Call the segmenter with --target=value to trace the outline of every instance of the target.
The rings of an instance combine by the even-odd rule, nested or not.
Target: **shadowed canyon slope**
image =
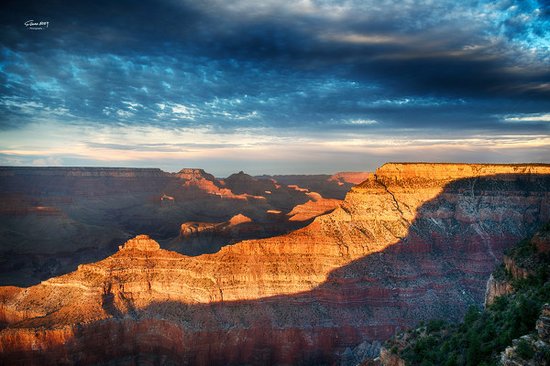
[[[440,318],[459,320],[468,305],[482,303],[487,278],[506,249],[550,218],[550,165],[386,164],[348,193],[344,203],[329,214],[315,218],[308,226],[282,236],[242,242],[224,247],[217,253],[191,257],[161,249],[149,236],[139,236],[127,242],[113,255],[97,263],[80,265],[75,272],[48,280],[29,288],[1,287],[1,319],[6,326],[0,333],[1,358],[6,362],[27,364],[98,363],[114,359],[130,363],[141,357],[152,362],[204,364],[337,364],[347,349],[362,342],[388,338],[397,328],[411,326],[423,319]]]
[[[329,200],[335,196],[311,197],[315,192],[267,179],[257,179],[243,173],[233,175],[223,181],[199,169],[183,169],[177,173],[167,173],[157,169],[99,168],[56,168],[0,167],[0,285],[28,285],[38,283],[42,280],[74,270],[78,264],[96,261],[116,252],[117,246],[129,238],[143,232],[153,235],[163,246],[182,253],[195,255],[215,252],[222,246],[246,239],[267,237],[282,234],[306,225],[312,218],[335,208],[341,200]],[[327,176],[308,180],[319,188],[326,187],[337,196],[349,189],[333,181]],[[197,222],[212,229],[192,236],[181,235],[182,225],[189,227]],[[220,225],[238,215],[250,217],[251,223]],[[306,204],[308,208],[297,217],[293,211],[291,220],[288,215],[296,206]]]

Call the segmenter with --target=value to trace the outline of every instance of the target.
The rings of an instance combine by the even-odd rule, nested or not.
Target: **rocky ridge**
[[[226,199],[236,199],[243,200],[252,199],[265,200],[265,197],[261,195],[251,194],[251,187],[246,184],[242,185],[237,182],[237,184],[228,187],[225,182],[217,179],[212,175],[206,172],[202,169],[190,168],[184,168],[174,175],[183,181],[183,187],[190,189],[195,188],[190,192],[191,195],[187,192],[185,199],[195,199],[198,193],[217,196]]]
[[[550,166],[510,165],[386,164],[367,180],[350,191],[344,203],[330,214],[318,217],[307,227],[279,237],[245,241],[221,249],[219,253],[190,257],[159,249],[142,235],[112,256],[97,263],[80,266],[75,272],[46,281],[27,289],[2,288],[2,318],[9,326],[0,333],[3,357],[10,360],[23,353],[29,362],[76,357],[83,362],[103,362],[86,352],[86,343],[107,331],[128,346],[120,351],[105,345],[104,356],[114,358],[153,349],[174,360],[202,364],[249,362],[253,364],[271,363],[330,362],[342,357],[345,349],[367,340],[382,340],[393,334],[397,328],[414,325],[418,320],[436,317],[460,317],[468,304],[482,302],[485,281],[505,249],[550,216],[549,194]],[[36,338],[29,336],[38,327],[43,330]],[[169,342],[159,343],[166,333],[171,334]],[[183,341],[190,338],[196,339],[195,347]],[[143,336],[135,331],[146,326]]]

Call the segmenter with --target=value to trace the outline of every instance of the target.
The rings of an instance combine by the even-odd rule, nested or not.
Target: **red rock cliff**
[[[138,355],[142,357],[163,357],[179,363],[208,364],[227,364],[247,362],[253,364],[336,363],[344,349],[367,339],[386,339],[399,327],[412,326],[421,319],[438,318],[458,319],[469,304],[482,302],[486,281],[505,248],[525,236],[550,216],[550,167],[541,165],[385,164],[369,179],[351,190],[342,206],[327,215],[318,217],[307,227],[280,237],[246,241],[223,248],[216,254],[188,257],[161,249],[145,235],[129,241],[116,254],[97,263],[79,266],[77,271],[26,289],[2,288],[1,318],[9,326],[0,333],[1,357],[9,363],[24,359],[26,364],[53,364],[55,360],[90,363]],[[117,349],[112,344],[124,344]]]

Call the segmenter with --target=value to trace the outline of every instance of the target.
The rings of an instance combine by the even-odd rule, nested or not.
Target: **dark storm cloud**
[[[26,121],[55,118],[60,121],[86,121],[96,123],[134,123],[184,127],[207,126],[218,132],[255,127],[296,128],[317,131],[389,131],[396,128],[514,132],[526,130],[548,132],[548,122],[540,121],[527,125],[503,123],[504,116],[549,112],[550,106],[550,72],[548,68],[548,8],[544,2],[530,1],[473,2],[431,1],[400,2],[386,1],[331,2],[241,1],[227,2],[211,0],[203,2],[177,1],[150,2],[106,1],[68,3],[63,1],[9,2],[0,16],[2,47],[0,124],[7,129]],[[46,31],[30,31],[22,24],[29,19],[50,21]]]
[[[78,53],[91,54],[102,52],[117,54],[131,52],[150,52],[173,41],[181,42],[193,35],[201,16],[190,5],[184,8],[180,5],[176,8],[166,2],[139,2],[123,0],[119,1],[100,0],[96,1],[80,1],[69,4],[64,1],[23,1],[4,2],[5,11],[1,14],[3,41],[8,47],[32,52],[39,48],[63,49]],[[30,32],[22,24],[29,19],[50,21],[48,32]]]

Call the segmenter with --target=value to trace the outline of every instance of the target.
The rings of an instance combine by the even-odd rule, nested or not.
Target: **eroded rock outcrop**
[[[380,354],[379,358],[380,358],[381,365],[386,366],[406,366],[406,362],[396,354],[394,354],[389,350],[385,348],[382,348]]]
[[[382,340],[393,334],[397,328],[410,326],[423,319],[440,318],[459,319],[470,303],[482,303],[486,279],[507,248],[550,217],[550,167],[525,165],[385,164],[370,178],[350,191],[344,203],[330,214],[318,217],[307,227],[279,237],[245,241],[221,249],[219,253],[190,257],[160,249],[149,243],[136,247],[156,250],[127,250],[125,246],[114,255],[94,264],[81,265],[76,272],[52,279],[27,289],[2,289],[3,311],[9,326],[0,333],[3,359],[13,361],[24,354],[29,363],[50,362],[55,357],[77,357],[82,362],[103,362],[97,354],[91,355],[84,350],[103,347],[103,356],[110,359],[158,351],[173,362],[203,364],[227,364],[247,362],[253,364],[334,363],[346,350],[366,340]],[[107,336],[126,345],[123,350],[114,350],[100,342]],[[37,327],[43,330],[36,338],[29,336]],[[136,242],[151,240],[140,236]]]
[[[513,291],[513,287],[510,281],[504,278],[496,278],[492,273],[488,280],[486,290],[484,305],[487,306],[493,304],[496,298],[510,293]]]
[[[333,175],[329,178],[329,181],[335,181],[343,185],[346,183],[350,183],[354,185],[359,184],[368,179],[372,177],[373,172],[340,172]]]
[[[276,181],[277,184],[284,186],[295,186],[307,189],[312,192],[317,192],[325,198],[332,199],[343,199],[347,193],[354,185],[363,181],[360,179],[360,175],[369,173],[358,173],[355,175],[349,175],[346,173],[342,176],[338,173],[334,175],[286,175],[264,176],[260,178]]]
[[[310,220],[320,215],[330,212],[336,208],[341,204],[341,200],[323,198],[321,195],[315,192],[308,192],[307,194],[310,200],[304,204],[295,206],[288,214],[290,221],[305,221]]]
[[[505,253],[509,263],[514,263],[515,267],[528,270],[530,274],[525,278],[522,271],[510,272],[503,263],[493,272],[489,283],[486,301],[491,305],[481,310],[476,306],[470,307],[462,322],[453,324],[439,319],[433,319],[412,329],[408,329],[392,337],[384,343],[379,360],[384,365],[413,365],[426,364],[439,365],[450,364],[465,365],[502,364],[510,366],[531,365],[547,365],[550,360],[550,348],[548,344],[548,334],[550,289],[550,257],[538,249],[534,242],[542,238],[549,238],[550,222],[540,226],[536,233],[520,241]],[[495,283],[508,284],[505,288],[493,287]]]
[[[155,241],[151,239],[148,235],[139,235],[132,239],[127,241],[124,245],[119,247],[119,250],[124,251],[134,250],[143,251],[156,251],[160,249],[160,245]]]
[[[182,253],[193,255],[208,253],[213,253],[219,250],[222,246],[234,243],[237,238],[242,240],[248,238],[257,237],[267,232],[271,227],[265,224],[260,224],[254,221],[248,216],[242,214],[238,214],[225,221],[216,223],[208,222],[186,222],[181,225],[179,236],[170,242],[167,248]]]
[[[183,198],[188,199],[195,199],[204,195],[211,195],[226,199],[235,200],[246,200],[250,198],[265,199],[263,196],[256,196],[247,192],[246,189],[239,189],[238,193],[234,192],[230,188],[225,186],[224,182],[217,179],[212,175],[206,172],[202,169],[192,168],[184,168],[174,175],[180,179],[176,186],[170,190],[174,192],[176,196],[183,193]],[[177,185],[180,185],[187,190],[180,193],[177,189]],[[233,188],[240,188],[238,185]]]
[[[260,196],[264,196],[266,193],[266,191],[272,192],[276,189],[274,181],[267,180],[257,179],[241,171],[239,173],[233,174],[223,180],[224,185],[229,188],[236,193],[248,193]]]

